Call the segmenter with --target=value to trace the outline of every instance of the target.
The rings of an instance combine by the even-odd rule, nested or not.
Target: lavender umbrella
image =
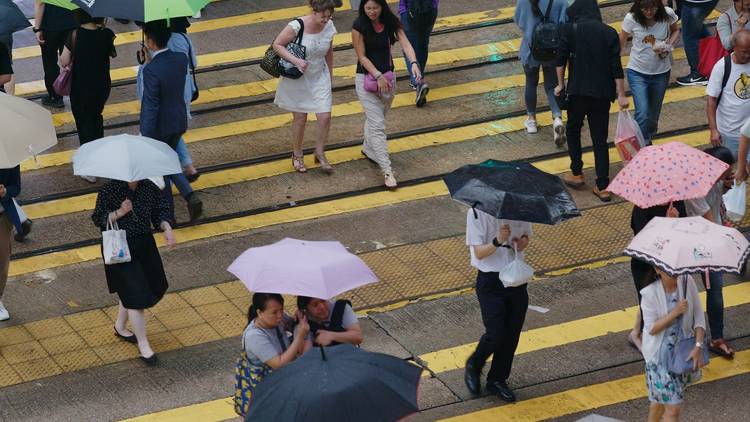
[[[367,265],[359,257],[349,252],[340,242],[320,241],[307,241],[287,238],[273,244],[249,249],[244,252],[228,267],[228,271],[237,276],[250,291],[255,292],[298,295],[324,299],[330,299],[342,293],[379,280]]]

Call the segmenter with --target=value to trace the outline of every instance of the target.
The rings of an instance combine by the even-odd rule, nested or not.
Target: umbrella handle
[[[475,207],[478,203],[479,202],[474,202],[471,207],[474,215],[475,220],[476,219],[478,219],[478,215]]]
[[[37,168],[39,167],[38,158],[37,160],[37,155],[34,151],[32,146],[30,144],[28,147],[28,151],[31,155]]]
[[[321,344],[320,348],[322,359],[323,361],[327,361],[327,358],[324,349],[324,348]]]

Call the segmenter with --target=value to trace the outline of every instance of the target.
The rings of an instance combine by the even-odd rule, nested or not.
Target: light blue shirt
[[[530,0],[521,0],[517,2],[514,18],[514,21],[523,32],[523,36],[520,49],[520,60],[523,65],[536,66],[541,65],[531,55],[530,45],[534,29],[541,20],[541,16],[535,16],[532,9]],[[560,24],[567,22],[566,10],[568,6],[568,0],[539,0],[539,7],[543,15],[546,11],[549,1],[553,1],[550,16],[551,21]]]
[[[172,33],[166,49],[185,54],[193,64],[197,69],[198,64],[192,42],[187,34],[177,33]],[[190,118],[190,106],[193,93],[196,88],[191,74],[190,61],[188,66],[184,91],[184,97],[187,110],[188,118]],[[137,94],[140,99],[143,95],[143,70],[147,64],[139,66],[136,80],[137,84]],[[192,49],[192,56],[188,55]],[[154,56],[160,52],[154,53]]]

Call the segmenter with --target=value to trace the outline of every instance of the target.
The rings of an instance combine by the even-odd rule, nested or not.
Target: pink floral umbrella
[[[620,196],[639,207],[644,208],[668,203],[674,201],[698,198],[705,196],[718,179],[729,168],[727,164],[697,149],[679,142],[671,142],[661,145],[648,146],[639,151],[632,161],[621,170],[607,188],[610,192]]]

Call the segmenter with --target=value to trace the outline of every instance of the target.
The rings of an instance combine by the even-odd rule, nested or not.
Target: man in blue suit
[[[10,169],[0,169],[0,322],[10,318],[9,314],[2,302],[2,298],[7,280],[8,276],[11,252],[11,236],[13,228],[12,221],[19,221],[18,214],[12,199],[20,193],[21,184],[20,165]]]
[[[144,24],[145,44],[152,54],[146,55],[148,64],[143,68],[143,94],[141,106],[140,123],[141,135],[165,142],[174,149],[181,136],[187,131],[187,112],[183,95],[188,63],[186,55],[166,49],[172,33],[163,21]],[[164,177],[166,186],[165,191],[173,213],[173,201],[171,191],[171,182],[174,182],[183,197],[187,202],[191,222],[197,219],[202,211],[202,202],[190,186],[187,177],[182,173]]]

